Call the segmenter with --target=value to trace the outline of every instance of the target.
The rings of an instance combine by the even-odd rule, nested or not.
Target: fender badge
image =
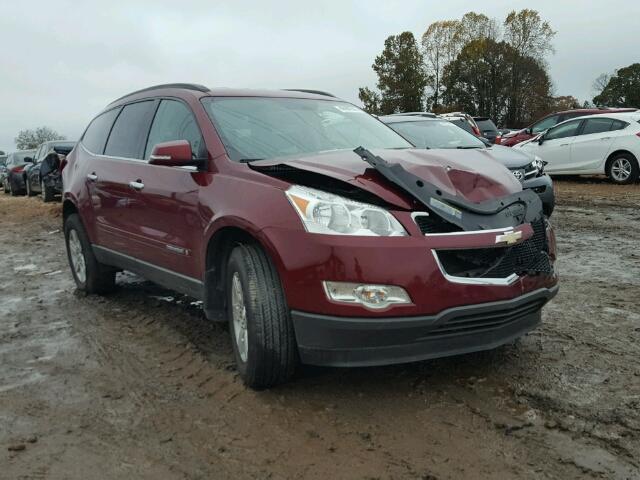
[[[508,245],[512,245],[518,242],[522,237],[522,231],[511,231],[505,233],[501,235],[496,235],[495,244],[504,243]]]

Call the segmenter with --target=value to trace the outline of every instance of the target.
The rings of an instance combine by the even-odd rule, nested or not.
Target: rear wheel
[[[267,388],[287,381],[293,375],[297,361],[296,345],[291,318],[282,287],[276,270],[263,250],[258,245],[238,245],[232,252],[229,258],[226,279],[227,307],[232,343],[238,371],[246,385],[256,389]]]
[[[43,202],[50,202],[54,200],[54,193],[52,188],[45,185],[44,181],[41,180],[41,193]]]
[[[116,270],[111,267],[102,264],[97,261],[87,235],[78,214],[71,214],[65,221],[64,226],[65,240],[68,258],[74,280],[78,289],[91,294],[95,293],[99,294],[111,292],[115,287],[115,282]]]
[[[620,184],[627,184],[632,183],[638,180],[640,174],[640,170],[637,159],[631,153],[622,153],[613,157],[609,162],[607,168],[607,176],[614,182]]]

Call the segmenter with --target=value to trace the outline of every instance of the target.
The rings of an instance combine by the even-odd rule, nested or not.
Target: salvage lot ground
[[[0,198],[0,478],[148,478],[152,479],[245,478],[589,478],[640,479],[640,185],[617,187],[597,179],[558,180],[559,205],[554,216],[560,251],[561,294],[544,310],[544,325],[516,343],[491,352],[394,367],[344,370],[305,368],[294,382],[266,392],[245,390],[235,373],[226,326],[206,321],[198,307],[189,300],[128,275],[121,276],[119,292],[105,298],[85,296],[75,293],[63,250],[59,205],[42,204],[38,198]]]

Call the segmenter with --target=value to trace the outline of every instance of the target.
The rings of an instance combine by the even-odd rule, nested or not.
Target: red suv
[[[130,94],[112,103],[90,123],[64,167],[64,231],[71,270],[78,288],[92,294],[113,290],[117,271],[126,270],[203,301],[205,315],[214,320],[226,311],[237,365],[245,384],[258,389],[289,380],[297,363],[338,366],[360,366],[406,362],[492,348],[524,334],[540,323],[542,306],[556,293],[555,240],[537,195],[522,186],[505,167],[489,159],[480,165],[463,150],[434,154],[414,147],[387,126],[351,104],[327,95],[291,91],[213,90],[198,85],[178,84],[153,87]]]
[[[570,119],[582,116],[606,113],[631,112],[637,110],[634,108],[596,108],[592,109],[577,109],[559,112],[547,115],[530,126],[524,129],[503,135],[500,144],[504,146],[513,146],[524,141],[532,138],[538,134],[545,131],[559,123],[563,122]]]

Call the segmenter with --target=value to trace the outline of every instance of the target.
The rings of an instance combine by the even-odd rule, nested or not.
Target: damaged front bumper
[[[516,339],[534,328],[541,322],[541,307],[555,296],[558,290],[557,286],[533,291],[513,299],[451,308],[432,316],[380,318],[349,318],[319,315],[296,311],[291,312],[301,361],[306,364],[341,367],[369,366],[411,362],[492,349]]]

